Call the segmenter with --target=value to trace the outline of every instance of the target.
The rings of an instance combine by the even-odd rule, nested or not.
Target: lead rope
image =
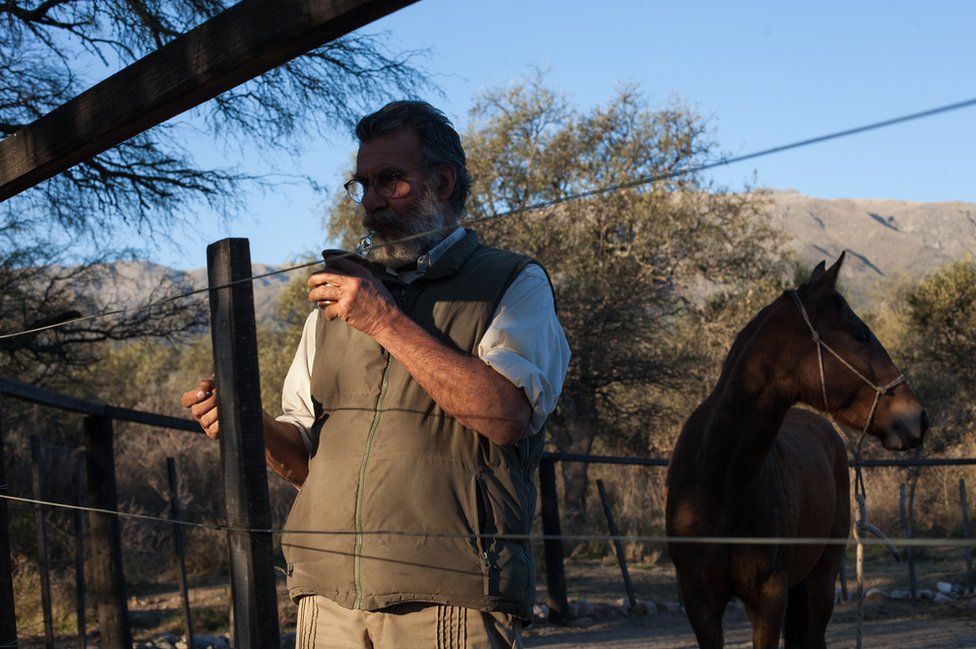
[[[790,292],[809,330],[817,351],[818,363],[824,409],[826,415],[848,450],[855,470],[854,493],[858,514],[853,530],[853,536],[856,543],[856,649],[862,649],[863,640],[864,564],[864,532],[869,531],[886,543],[889,549],[897,558],[897,554],[886,535],[879,529],[868,522],[866,504],[866,490],[862,472],[862,459],[860,451],[866,434],[873,420],[880,398],[888,391],[906,380],[903,374],[899,374],[893,381],[881,386],[875,384],[845,360],[824,341],[813,325],[796,290]],[[824,348],[844,366],[874,390],[875,394],[870,412],[860,435],[856,446],[852,446],[849,440],[832,416],[827,399],[823,353]]]

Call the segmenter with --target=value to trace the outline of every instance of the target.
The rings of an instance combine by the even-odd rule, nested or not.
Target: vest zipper
[[[373,420],[367,437],[364,454],[359,473],[358,488],[355,510],[355,524],[356,538],[354,556],[354,575],[356,596],[353,608],[358,610],[361,606],[363,595],[361,576],[361,567],[363,538],[362,517],[362,508],[364,496],[366,469],[375,435],[381,416],[381,412],[389,381],[389,371],[392,364],[392,356],[388,355],[387,362],[383,372],[380,391],[375,408]]]
[[[363,592],[361,575],[362,547],[364,539],[362,524],[362,509],[365,487],[365,476],[372,445],[381,417],[381,413],[389,382],[389,372],[394,358],[388,354],[387,362],[382,375],[380,392],[378,396],[372,423],[367,436],[364,454],[360,469],[355,510],[355,523],[356,538],[354,554],[354,578],[356,594],[353,609],[358,609],[362,606]],[[397,302],[402,309],[406,303],[407,286],[402,286]]]

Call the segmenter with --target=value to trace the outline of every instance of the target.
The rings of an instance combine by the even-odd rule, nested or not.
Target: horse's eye
[[[870,338],[869,334],[866,332],[861,332],[857,334],[856,333],[855,338],[856,342],[861,345],[865,345],[869,342]]]

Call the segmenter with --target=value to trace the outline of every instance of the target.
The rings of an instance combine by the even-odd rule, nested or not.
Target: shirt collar
[[[386,271],[390,274],[398,276],[403,280],[409,282],[428,271],[447,250],[456,243],[464,238],[466,233],[463,227],[458,226],[455,230],[426,253],[418,257],[416,270],[412,269],[408,271],[398,272],[392,269],[387,268]]]

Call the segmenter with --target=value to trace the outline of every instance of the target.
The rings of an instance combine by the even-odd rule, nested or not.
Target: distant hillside
[[[956,202],[940,203],[918,203],[881,199],[851,199],[829,200],[809,197],[794,191],[772,191],[768,216],[772,225],[790,237],[789,245],[803,263],[811,268],[822,259],[832,262],[844,248],[849,251],[842,278],[842,286],[854,303],[864,301],[889,281],[903,274],[922,276],[954,260],[976,255],[976,204]],[[206,286],[206,270],[177,271],[147,262],[122,262],[115,265],[112,292],[124,301],[145,299],[145,286],[155,286],[160,279],[182,280],[194,288]],[[308,270],[264,278],[255,282],[256,315],[259,320],[273,320],[276,300],[292,277]],[[273,270],[272,266],[256,264],[253,271],[258,274]]]
[[[207,269],[196,269],[188,271],[180,271],[146,261],[126,261],[113,264],[111,275],[97,288],[105,292],[105,297],[127,304],[139,304],[149,299],[146,287],[164,287],[151,299],[158,299],[182,292],[180,286],[192,289],[207,287]],[[276,304],[278,298],[291,278],[302,271],[275,275],[254,281],[255,310],[258,321],[274,319]],[[275,267],[262,264],[253,264],[253,274],[262,274],[276,269]]]
[[[864,299],[899,275],[922,276],[954,260],[976,256],[976,204],[959,202],[923,203],[881,199],[846,199],[828,200],[809,197],[793,191],[782,191],[771,194],[772,202],[768,214],[772,224],[791,238],[791,246],[802,262],[812,266],[822,259],[833,260],[845,249],[849,252],[842,277],[843,286],[854,300]]]

